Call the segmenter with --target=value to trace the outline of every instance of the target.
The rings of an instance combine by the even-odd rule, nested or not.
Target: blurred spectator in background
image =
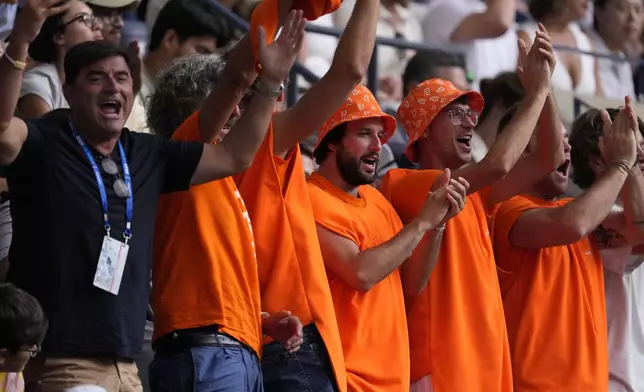
[[[582,30],[578,21],[586,15],[591,0],[530,0],[529,9],[534,20],[543,24],[551,37],[553,45],[565,46],[587,52],[592,52],[593,48],[589,38]],[[552,82],[554,88],[586,95],[602,95],[601,87],[598,83],[597,62],[595,57],[571,51],[556,51],[558,65],[554,71]],[[537,29],[537,23],[529,22],[520,27],[519,36],[530,46],[534,33]]]
[[[10,207],[8,189],[5,170],[2,170],[3,174],[0,174],[0,283],[4,282],[9,265],[8,260],[9,247],[10,247],[12,235],[12,222],[10,212]]]
[[[313,135],[299,143],[302,157],[302,165],[304,169],[305,175],[308,178],[310,174],[317,170],[318,166],[314,158],[313,152],[317,141],[316,135]]]
[[[508,110],[521,102],[525,94],[525,90],[516,72],[506,72],[500,74],[493,79],[485,79],[480,82],[480,91],[485,101],[485,105],[479,119],[479,123],[475,129],[471,141],[473,162],[479,162],[487,154],[488,150],[493,144],[496,139],[499,127],[499,123]]]
[[[16,13],[18,9],[18,2],[8,1],[10,2],[0,2],[0,55],[2,55],[4,46],[4,41],[9,35],[13,26],[13,22],[15,18]]]
[[[245,20],[250,20],[250,16],[255,7],[259,2],[259,0],[216,0],[221,4],[230,9]],[[145,12],[145,21],[151,34],[155,23],[162,9],[169,0],[147,0],[147,8]]]
[[[638,41],[642,31],[643,15],[644,7],[641,0],[595,0],[594,30],[590,36],[593,42],[594,50],[599,53],[611,54],[624,60],[605,58],[597,58],[598,74],[598,81],[606,98],[622,100],[624,96],[635,97],[632,67],[625,57],[624,51],[627,44]]]
[[[132,113],[127,124],[129,128],[138,129],[147,129],[145,114],[145,108],[148,98],[154,91],[155,83],[154,79],[156,74],[173,60],[193,53],[208,54],[216,52],[218,48],[224,47],[232,39],[232,32],[225,19],[216,13],[209,3],[212,0],[171,0],[163,7],[156,20],[150,37],[148,51],[143,60],[142,79],[142,86],[136,97]]]
[[[432,50],[430,51],[417,53],[408,63],[402,75],[403,93],[405,97],[416,86],[426,80],[437,78],[449,81],[462,90],[469,90],[469,83],[466,73],[466,69],[464,55],[457,53],[452,53],[439,50]],[[397,129],[394,135],[384,147],[388,146],[391,150],[396,161],[398,167],[405,168],[410,168],[414,166],[407,158],[404,154],[408,141],[408,136],[399,123]],[[396,108],[392,109],[388,108],[384,110],[395,117]]]
[[[24,381],[21,373],[29,360],[39,354],[39,348],[47,330],[48,324],[40,304],[33,296],[11,284],[0,284],[0,391],[15,392],[22,392],[24,388]]]
[[[465,56],[467,68],[472,74],[475,90],[481,79],[494,77],[499,73],[505,71],[513,71],[516,67],[518,55],[516,40],[516,32],[513,26],[515,16],[516,0],[488,0],[484,1],[476,0],[431,0],[426,16],[422,23],[425,42],[430,45],[462,52]]]
[[[116,45],[121,45],[121,31],[124,26],[123,14],[127,11],[134,10],[138,7],[140,0],[86,0],[88,4],[95,14],[102,22],[102,34],[105,39],[110,41]]]
[[[63,60],[68,50],[75,45],[83,42],[102,39],[101,29],[102,24],[85,2],[78,0],[66,0],[56,4],[60,5],[67,4],[68,8],[66,12],[54,15],[46,19],[37,37],[29,46],[29,54],[31,58],[40,63],[24,73],[17,110],[17,114],[24,118],[35,118],[56,109],[69,107],[67,100],[64,96],[62,87],[64,80]]]
[[[381,0],[380,14],[377,29],[377,37],[395,38],[418,43],[422,42],[422,30],[418,19],[408,9],[411,0]],[[398,102],[404,97],[403,92],[402,81],[400,77],[408,60],[414,55],[413,51],[381,45],[378,49],[378,64],[379,90],[377,96],[380,100]],[[356,0],[344,0],[341,7],[333,14],[338,28],[345,28]]]

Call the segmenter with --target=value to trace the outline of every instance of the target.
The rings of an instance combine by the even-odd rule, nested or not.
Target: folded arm
[[[608,215],[626,179],[626,174],[614,167],[610,167],[581,197],[561,207],[549,208],[537,208],[525,212],[516,220],[509,234],[509,241],[512,246],[526,248],[543,248],[553,246],[572,244],[582,239],[591,233]]]
[[[317,230],[325,265],[330,270],[346,283],[358,291],[367,292],[375,285],[387,277],[404,262],[408,259],[425,234],[426,232],[418,221],[412,221],[390,240],[376,247],[362,251],[358,247],[354,242],[317,224]]]
[[[351,18],[340,39],[329,71],[292,107],[275,115],[273,122],[274,130],[274,151],[276,155],[282,156],[297,144],[319,129],[323,124],[344,102],[346,98],[353,88],[360,83],[367,71],[373,50],[380,4],[378,0],[358,0],[352,14]]]

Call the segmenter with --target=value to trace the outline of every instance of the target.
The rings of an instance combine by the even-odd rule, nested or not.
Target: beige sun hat
[[[141,0],[85,0],[85,2],[89,4],[105,8],[121,8],[138,6]]]

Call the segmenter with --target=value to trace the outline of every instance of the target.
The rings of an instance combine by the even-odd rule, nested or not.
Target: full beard
[[[376,178],[376,171],[372,174],[363,172],[360,168],[362,157],[357,159],[343,152],[336,155],[336,163],[339,172],[343,180],[348,184],[355,187],[370,184],[374,182]]]

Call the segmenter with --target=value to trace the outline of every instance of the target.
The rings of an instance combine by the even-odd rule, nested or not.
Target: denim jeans
[[[149,368],[150,388],[152,392],[263,392],[262,375],[257,356],[244,347],[233,347],[203,346],[174,351],[165,351],[157,353]]]
[[[280,343],[274,342],[264,346],[262,360],[262,369],[265,392],[338,392],[337,385],[327,350],[314,324],[309,324],[304,329],[304,343],[296,353],[290,354],[285,351]]]

